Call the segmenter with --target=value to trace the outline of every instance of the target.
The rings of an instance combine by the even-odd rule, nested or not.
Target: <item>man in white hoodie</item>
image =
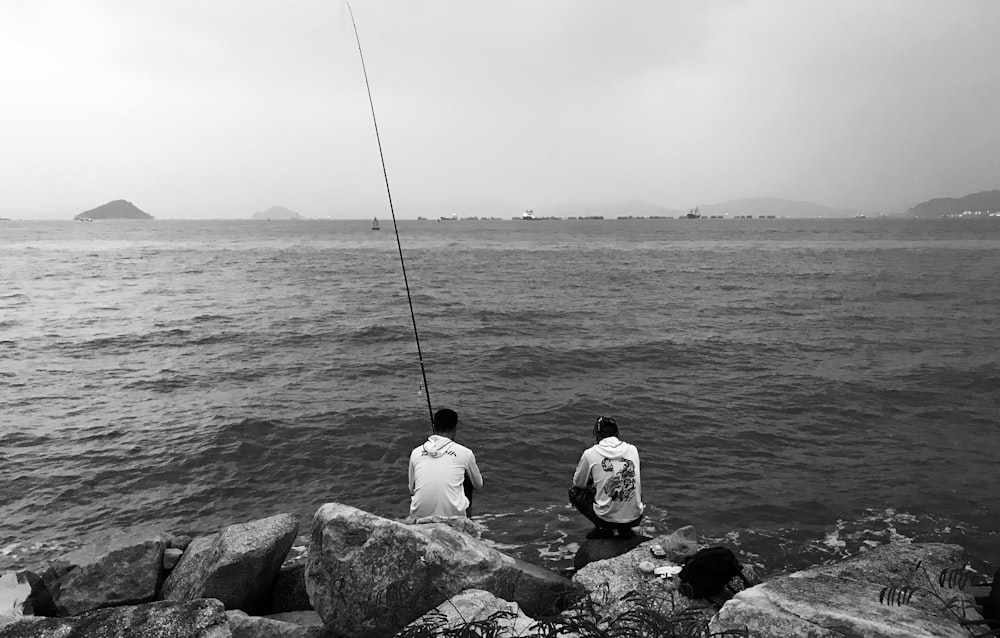
[[[587,534],[587,538],[612,538],[616,529],[621,537],[635,536],[632,528],[639,524],[643,518],[644,506],[641,499],[640,461],[636,447],[619,439],[618,425],[612,417],[602,416],[596,420],[593,432],[597,443],[584,451],[573,476],[573,485],[569,491],[569,499],[576,509],[595,524],[594,529]]]
[[[453,441],[457,430],[458,417],[455,411],[445,408],[437,411],[433,418],[433,433],[425,443],[412,450],[409,461],[409,490],[411,495],[410,516],[416,519],[432,516],[457,517],[467,516],[473,490],[482,488],[483,480],[472,450]]]

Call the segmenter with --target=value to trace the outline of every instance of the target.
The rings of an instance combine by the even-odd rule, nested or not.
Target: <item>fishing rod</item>
[[[432,426],[433,426],[433,412],[419,338],[411,294],[395,215],[384,155],[381,142],[370,85],[368,78],[359,36],[353,12],[349,2],[345,2],[349,12],[358,48],[363,73],[377,142],[392,221],[411,318],[425,396]]]

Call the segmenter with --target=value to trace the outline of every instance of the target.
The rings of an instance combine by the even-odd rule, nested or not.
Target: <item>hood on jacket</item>
[[[437,457],[443,455],[446,450],[453,444],[452,440],[446,437],[434,434],[429,436],[428,440],[422,446],[424,451],[429,455],[433,457]]]
[[[629,445],[615,436],[611,436],[603,439],[594,446],[603,457],[610,459],[615,459],[622,458],[625,454]]]

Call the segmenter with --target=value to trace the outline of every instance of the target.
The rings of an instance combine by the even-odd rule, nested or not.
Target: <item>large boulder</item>
[[[726,603],[710,623],[710,630],[716,633],[748,628],[750,635],[760,638],[842,638],[846,636],[968,638],[968,630],[961,624],[959,615],[972,622],[982,619],[959,590],[943,588],[938,584],[938,576],[943,570],[961,569],[965,563],[964,549],[956,545],[895,543],[878,547],[836,564],[818,567],[775,578],[739,593]],[[954,599],[952,606],[945,602]]]
[[[614,615],[622,613],[628,607],[618,604],[631,592],[648,592],[652,595],[663,594],[669,596],[676,591],[676,583],[664,580],[639,568],[640,563],[648,561],[655,567],[677,565],[686,557],[694,554],[698,548],[696,536],[693,527],[685,526],[668,535],[664,535],[642,542],[629,551],[600,560],[591,561],[573,574],[573,581],[583,587],[589,594],[600,615]],[[656,558],[651,552],[651,548],[658,543],[666,554],[666,558]]]
[[[525,636],[532,635],[532,628],[537,622],[524,614],[517,604],[500,599],[488,592],[476,589],[471,589],[458,594],[422,616],[407,626],[415,633],[422,629],[433,635],[469,626],[482,629],[478,635],[487,635],[502,638]]]
[[[223,638],[230,638],[232,634],[222,604],[216,600],[203,599],[187,602],[154,602],[140,605],[109,608],[92,611],[76,616],[64,618],[39,618],[25,619],[0,627],[0,638]]]
[[[268,518],[227,527],[218,533],[193,539],[173,571],[162,586],[162,600],[190,600],[200,598],[214,598],[220,600],[228,610],[238,609],[251,614],[265,613],[272,585],[298,531],[298,523],[292,514],[280,514]]]
[[[355,637],[391,635],[426,612],[466,589],[482,589],[506,600],[517,602],[528,615],[554,615],[579,593],[579,588],[567,579],[542,568],[519,561],[444,523],[410,525],[380,517],[346,505],[329,503],[322,506],[314,516],[310,548],[306,565],[306,587],[311,603],[330,630]]]
[[[40,575],[55,604],[56,616],[70,616],[105,607],[143,603],[154,601],[161,578],[163,554],[168,539],[161,536],[139,540],[128,536],[112,536],[104,541],[83,547],[54,559]]]

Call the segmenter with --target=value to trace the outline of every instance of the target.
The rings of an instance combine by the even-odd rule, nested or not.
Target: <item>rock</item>
[[[688,525],[668,535],[663,535],[651,540],[642,541],[631,549],[623,553],[616,553],[604,559],[591,561],[574,574],[573,581],[580,585],[593,594],[601,591],[602,604],[613,602],[639,587],[661,579],[643,572],[638,566],[640,562],[651,561],[654,567],[679,564],[684,557],[694,554],[698,549],[693,528]],[[649,548],[656,544],[662,545],[667,555],[667,559],[657,559],[651,553]],[[633,539],[594,539],[605,541],[624,541]]]
[[[581,591],[571,581],[542,568],[517,561],[484,543],[443,523],[411,525],[387,519],[339,503],[326,503],[314,515],[310,548],[306,564],[306,586],[310,601],[328,628],[335,632],[358,637],[391,635],[426,612],[466,589],[482,589],[506,600],[518,602],[527,615],[547,614],[565,607]]]
[[[603,539],[587,539],[580,546],[574,557],[574,570],[581,569],[591,562],[615,557],[630,551],[643,542],[651,540],[651,538],[643,535],[636,535],[629,538],[618,537]]]
[[[304,611],[285,612],[274,614],[268,614],[266,618],[287,622],[309,627],[323,627],[323,622],[318,613],[312,610],[302,610]]]
[[[192,541],[192,537],[188,535],[167,535],[167,548],[185,550]]]
[[[599,560],[605,560],[628,552],[643,543],[652,539],[646,536],[638,535],[631,538],[625,539],[618,537],[607,539],[587,539],[579,548],[574,558],[574,569],[578,571],[591,562]],[[660,544],[666,554],[666,559],[674,563],[681,563],[683,559],[692,555],[699,549],[696,533],[692,526],[684,526],[667,535],[658,537],[648,545]]]
[[[993,630],[1000,629],[1000,570],[997,570],[993,577],[993,580],[988,593],[984,596],[980,602],[983,610],[982,614],[988,625]]]
[[[171,573],[163,584],[160,595],[161,599],[171,599],[175,592],[186,590],[188,594],[187,598],[192,599],[200,597],[194,592],[198,579],[206,579],[207,575],[201,572],[212,569],[217,558],[213,553],[214,548],[220,537],[219,533],[193,538],[183,553]],[[172,599],[183,600],[184,596],[179,595]],[[224,551],[220,548],[215,554]]]
[[[477,635],[487,635],[503,638],[531,635],[530,630],[537,623],[522,612],[517,604],[500,599],[488,592],[476,589],[471,589],[458,594],[422,616],[406,627],[415,631],[419,628],[425,628],[436,635],[448,630],[454,630],[472,623],[479,623],[482,628],[490,627]]]
[[[163,538],[140,540],[126,536],[114,536],[102,542],[87,546],[59,557],[50,563],[41,576],[55,604],[55,616],[70,616],[105,607],[151,602],[155,599],[162,569],[164,544]]]
[[[456,517],[434,516],[416,518],[409,515],[400,522],[411,525],[416,524],[423,524],[444,523],[477,539],[481,539],[486,528],[483,524],[466,517]]]
[[[556,615],[577,601],[585,597],[583,588],[575,584],[572,580],[545,568],[504,554],[500,554],[506,561],[510,561],[514,569],[513,574],[505,572],[498,578],[499,590],[498,595],[505,600],[517,602],[525,613],[534,618],[542,618]],[[512,579],[510,583],[505,583],[505,579]]]
[[[303,562],[283,565],[280,570],[272,586],[268,603],[268,614],[270,615],[286,612],[292,612],[312,610],[305,584],[305,566],[303,558]]]
[[[232,525],[215,534],[193,539],[184,554],[163,585],[161,597],[165,600],[189,600],[199,598],[214,598],[220,600],[227,609],[239,609],[248,613],[264,612],[271,587],[297,533],[298,525],[293,514],[282,514],[243,524]]]
[[[686,600],[676,592],[677,587],[675,580],[666,580],[639,569],[639,563],[650,559],[648,545],[643,545],[623,554],[607,559],[591,562],[573,575],[573,581],[585,588],[589,594],[588,606],[599,620],[617,617],[639,606],[652,606],[662,612],[660,600],[670,603],[668,612],[678,606],[684,608]],[[657,566],[672,564],[668,561],[653,559],[653,563]]]
[[[0,628],[0,638],[230,638],[231,634],[227,617],[221,603],[216,600],[202,599],[188,602],[155,602],[132,606],[124,606],[97,610],[66,618],[38,618],[21,620]]]
[[[320,638],[325,633],[322,624],[309,626],[268,617],[250,616],[239,610],[226,611],[233,638]]]
[[[878,547],[837,564],[813,568],[773,579],[739,593],[726,603],[710,623],[712,633],[748,628],[750,635],[760,638],[771,638],[867,636],[910,638],[925,637],[968,637],[968,631],[946,609],[944,601],[958,594],[958,590],[941,589],[936,580],[941,570],[959,568],[965,564],[963,549],[954,545],[897,543]],[[885,587],[894,586],[898,592],[904,585],[921,587],[904,605],[880,604],[880,595]],[[979,620],[979,614],[967,604],[965,614],[969,620]]]
[[[171,571],[179,561],[185,551],[178,548],[165,548],[163,556],[163,568],[167,571]]]
[[[153,219],[152,216],[136,207],[134,204],[122,199],[112,201],[93,209],[80,213],[73,218],[77,219]]]
[[[167,546],[171,549],[177,549],[184,551],[191,542],[191,537],[186,534],[179,534],[173,535],[174,534],[167,536]]]

